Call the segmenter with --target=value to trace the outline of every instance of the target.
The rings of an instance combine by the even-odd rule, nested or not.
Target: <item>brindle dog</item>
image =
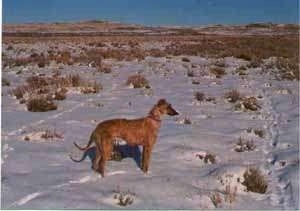
[[[154,107],[152,108],[147,116],[143,118],[129,120],[127,119],[117,119],[107,120],[100,123],[97,126],[90,136],[90,139],[86,147],[80,147],[74,141],[74,145],[79,149],[83,151],[88,150],[92,143],[95,142],[96,148],[96,154],[95,158],[93,162],[93,169],[99,172],[104,178],[104,173],[105,165],[106,161],[110,159],[113,148],[114,142],[116,138],[120,138],[127,142],[128,145],[132,146],[139,145],[143,146],[141,169],[146,173],[147,173],[149,166],[150,159],[152,150],[157,138],[158,132],[160,128],[161,124],[161,117],[166,114],[171,116],[178,115],[178,112],[164,99],[160,99]],[[70,158],[76,162],[72,157]]]

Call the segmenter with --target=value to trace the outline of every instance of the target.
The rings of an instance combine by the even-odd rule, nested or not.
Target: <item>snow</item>
[[[125,207],[131,209],[212,209],[216,208],[211,198],[212,194],[219,193],[222,201],[217,208],[230,209],[299,209],[299,134],[298,130],[299,108],[298,81],[276,81],[269,75],[259,74],[259,69],[250,69],[244,79],[233,73],[235,68],[244,64],[244,61],[233,58],[226,58],[226,75],[218,79],[208,73],[208,67],[214,60],[198,57],[188,57],[195,66],[195,77],[187,77],[187,68],[178,56],[170,59],[148,57],[142,61],[115,61],[112,74],[99,73],[93,76],[93,68],[78,66],[64,66],[63,73],[75,72],[86,78],[92,78],[103,84],[103,90],[96,94],[83,95],[73,90],[67,93],[67,99],[58,103],[58,110],[41,113],[29,113],[18,101],[8,94],[9,89],[16,86],[30,74],[31,69],[19,76],[6,72],[2,74],[12,81],[12,86],[3,88],[2,105],[2,165],[2,180],[1,201],[3,209],[117,209],[122,208],[114,197],[117,188],[120,193],[130,191],[129,196],[134,199],[132,204]],[[118,118],[138,118],[146,115],[159,98],[165,98],[180,113],[179,117],[164,117],[157,141],[151,157],[150,170],[147,174],[143,173],[133,158],[129,156],[120,162],[114,161],[107,162],[105,179],[92,170],[90,155],[78,164],[69,160],[69,153],[76,159],[83,155],[73,145],[74,140],[81,145],[85,145],[97,123],[107,119]],[[257,111],[235,111],[232,104],[224,100],[224,93],[234,88],[245,96],[263,96],[258,101],[262,108]],[[258,167],[267,178],[268,188],[265,194],[248,192],[242,184],[244,172],[253,165]],[[131,88],[125,85],[128,76],[140,72],[150,81],[151,90]],[[239,137],[252,140],[257,148],[253,151],[235,153],[234,149]],[[40,132],[48,128],[53,128],[62,133],[63,138],[53,141],[41,140]],[[195,91],[201,91],[207,96],[215,97],[217,103],[207,102],[197,102],[194,97]],[[236,190],[236,196],[233,202],[226,201],[226,185]],[[197,156],[211,154],[216,155],[216,163],[206,162]],[[245,132],[249,128],[265,130],[265,136],[261,138],[252,133]],[[191,120],[191,124],[184,124],[185,117]],[[199,85],[191,84],[195,79],[199,81]],[[30,141],[24,141],[25,136],[31,136]],[[201,72],[206,74],[210,77],[202,77]]]

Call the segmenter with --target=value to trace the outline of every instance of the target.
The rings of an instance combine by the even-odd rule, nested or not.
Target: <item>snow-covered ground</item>
[[[123,207],[118,204],[120,195],[131,198],[131,203],[124,208],[133,209],[212,209],[216,208],[247,209],[299,209],[299,94],[298,81],[277,81],[267,74],[262,74],[261,68],[252,68],[245,70],[249,75],[241,76],[235,73],[237,68],[247,62],[233,58],[225,58],[225,67],[227,74],[221,78],[216,78],[207,70],[216,60],[198,57],[188,57],[191,62],[182,62],[181,57],[163,58],[154,58],[148,57],[142,61],[120,62],[110,61],[113,65],[112,74],[99,73],[93,75],[93,68],[77,66],[66,66],[61,70],[63,74],[78,73],[83,77],[95,79],[103,85],[103,90],[96,94],[85,95],[74,92],[68,92],[66,100],[58,102],[58,110],[41,113],[34,113],[27,111],[25,105],[21,104],[9,94],[9,90],[18,85],[34,72],[50,74],[51,70],[46,68],[34,69],[28,68],[18,75],[13,71],[5,71],[2,76],[11,81],[11,86],[2,88],[2,140],[1,207],[5,209],[118,209]],[[106,166],[106,177],[102,178],[90,168],[92,152],[80,163],[71,162],[69,154],[78,159],[83,155],[73,145],[74,140],[83,146],[87,143],[91,132],[100,121],[113,118],[138,118],[146,115],[159,98],[165,98],[181,115],[177,117],[164,117],[156,145],[153,151],[149,174],[144,174],[135,161],[141,158],[125,157],[121,162],[109,161]],[[251,166],[258,167],[267,180],[268,186],[265,194],[247,192],[243,184],[243,173]],[[235,110],[234,105],[224,98],[224,94],[233,89],[238,90],[243,96],[256,97],[261,108],[257,111]],[[125,85],[128,76],[139,72],[149,80],[151,89],[134,89]],[[234,150],[240,137],[247,140],[252,140],[256,148],[252,151],[238,152]],[[64,137],[44,140],[39,135],[48,129],[55,130]],[[193,95],[198,91],[202,92],[208,97],[215,97],[214,101],[198,102]],[[215,155],[215,162],[207,162],[199,157],[208,154]],[[264,130],[263,138],[258,136],[248,128]],[[193,70],[195,77],[187,77],[188,69]],[[190,120],[191,124],[183,124],[185,118]],[[25,136],[31,137],[29,141],[24,140]],[[191,83],[196,80],[199,84]]]

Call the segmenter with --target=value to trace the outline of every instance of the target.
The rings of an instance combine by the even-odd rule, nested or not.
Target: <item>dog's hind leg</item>
[[[98,168],[99,171],[102,176],[103,177],[104,177],[105,165],[106,161],[110,159],[111,158],[111,154],[113,149],[113,146],[112,142],[113,140],[111,136],[109,135],[105,135],[102,137],[101,144],[101,157]]]
[[[98,168],[101,157],[101,153],[99,144],[97,142],[96,146],[96,150],[95,157],[93,160],[93,162],[92,166],[93,170],[98,171],[100,170]]]

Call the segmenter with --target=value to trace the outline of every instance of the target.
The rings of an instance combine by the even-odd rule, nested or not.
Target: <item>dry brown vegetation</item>
[[[51,129],[46,129],[42,135],[41,134],[41,138],[48,139],[52,139],[56,138],[61,139],[63,138],[62,134],[57,132],[56,129],[50,130]]]
[[[266,180],[264,176],[263,176],[258,168],[248,168],[244,173],[244,182],[241,183],[245,186],[246,186],[248,192],[249,191],[259,193],[265,193],[267,190],[268,185]]]
[[[224,68],[220,67],[211,67],[209,71],[211,71],[209,72],[213,74],[217,77],[215,78],[220,78],[225,75],[226,75],[226,72]]]
[[[133,85],[134,88],[141,88],[145,87],[146,88],[150,88],[150,86],[148,80],[143,76],[139,74],[134,75],[130,76],[129,76],[127,80],[126,85]]]
[[[48,97],[40,96],[36,96],[29,98],[29,100],[27,102],[27,107],[28,111],[35,112],[44,112],[48,111],[55,110],[57,109],[57,105],[50,99],[46,98]]]
[[[4,26],[4,28],[10,28],[23,27],[25,31],[38,32],[42,28],[49,27],[53,29],[53,33],[47,33],[42,36],[40,33],[36,34],[8,33],[4,33],[3,41],[8,47],[4,50],[17,51],[12,44],[23,43],[48,42],[60,42],[78,44],[84,44],[80,55],[75,56],[68,52],[61,52],[54,48],[47,58],[44,55],[36,54],[31,58],[20,58],[14,59],[3,56],[3,66],[9,64],[15,66],[25,65],[29,63],[35,63],[42,67],[52,60],[66,64],[79,63],[87,64],[100,58],[113,58],[119,60],[124,60],[143,59],[147,56],[161,57],[170,56],[197,56],[218,58],[231,57],[240,58],[249,61],[248,67],[257,67],[262,66],[263,60],[272,57],[280,58],[277,65],[281,71],[278,72],[280,80],[288,80],[299,79],[299,36],[299,26],[287,24],[283,26],[272,24],[250,24],[245,27],[236,26],[235,29],[229,29],[233,32],[231,36],[223,35],[216,35],[211,30],[227,29],[223,26],[218,26],[208,27],[204,29],[212,34],[203,34],[196,30],[187,28],[181,29],[165,29],[174,33],[174,35],[161,35],[158,29],[152,28],[159,32],[155,35],[135,34],[132,31],[127,34],[109,33],[98,36],[90,34],[55,34],[55,30],[63,30],[65,26],[71,30],[83,30],[87,27],[112,29],[125,26],[120,25],[117,27],[112,23],[104,25],[101,23],[88,22],[77,24],[56,24],[13,26]],[[140,44],[144,42],[169,42],[165,49],[143,49]],[[249,30],[253,32],[253,29],[265,27],[275,32],[273,33],[264,35],[260,34],[247,35],[238,33]],[[221,60],[214,65],[223,68],[225,63]],[[113,49],[108,48],[106,43],[110,43],[118,47]],[[130,47],[125,49],[124,46]]]
[[[2,86],[10,86],[10,81],[6,78],[2,78]]]
[[[194,95],[196,100],[201,102],[205,100],[205,94],[201,92],[196,92]]]
[[[15,96],[21,103],[26,103],[29,111],[42,111],[53,110],[57,109],[57,105],[52,100],[63,100],[66,98],[67,88],[70,87],[79,87],[81,92],[85,94],[92,93],[98,93],[102,88],[101,84],[94,82],[87,81],[83,79],[77,74],[71,74],[66,76],[59,76],[55,75],[51,76],[31,76],[26,79],[26,84],[21,85],[12,90],[11,89],[11,94]]]
[[[236,89],[232,89],[234,90],[229,91],[224,94],[224,97],[229,101],[227,102],[234,103],[240,100],[241,99],[241,95]]]
[[[243,139],[240,137],[238,141],[234,150],[237,152],[240,152],[251,151],[255,150],[256,146],[254,144],[253,140],[249,141],[251,140],[247,140]]]

